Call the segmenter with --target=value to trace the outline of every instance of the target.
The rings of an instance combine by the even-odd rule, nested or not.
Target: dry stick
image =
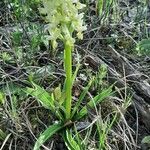
[[[129,62],[129,60],[118,53],[115,49],[110,46],[108,46],[109,51],[112,53],[112,56],[114,60],[116,60],[118,65],[122,65],[124,64],[126,72],[126,75],[130,77],[127,78],[134,81],[139,81],[137,82],[132,86],[134,90],[138,93],[140,94],[138,95],[142,95],[142,96],[147,103],[150,104],[150,84],[148,82],[144,81],[141,79],[143,75],[139,72],[136,70],[135,69]],[[132,76],[129,75],[133,74],[132,75]],[[134,74],[136,75],[133,75]]]

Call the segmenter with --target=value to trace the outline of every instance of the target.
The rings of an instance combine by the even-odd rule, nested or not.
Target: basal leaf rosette
[[[75,41],[75,40],[72,36],[72,34],[75,30],[78,38],[81,39],[83,38],[83,31],[86,30],[86,26],[83,23],[83,13],[79,13],[79,10],[86,6],[85,5],[80,3],[78,0],[43,0],[43,7],[39,9],[41,13],[46,15],[46,20],[48,24],[47,29],[50,35],[50,39],[52,42],[53,49],[57,47],[57,39],[59,39],[66,43],[66,42],[69,43],[70,46],[73,46]]]

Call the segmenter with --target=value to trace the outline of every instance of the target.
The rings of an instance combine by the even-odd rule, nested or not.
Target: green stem
[[[65,43],[64,58],[64,64],[66,75],[65,90],[66,94],[65,92],[66,95],[65,104],[66,115],[66,119],[69,120],[71,115],[71,109],[72,93],[72,48],[69,44]]]

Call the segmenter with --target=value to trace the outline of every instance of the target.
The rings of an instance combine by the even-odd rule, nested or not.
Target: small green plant
[[[4,52],[0,54],[0,58],[4,61],[2,62],[10,62],[12,58],[11,57],[9,53],[5,52]]]
[[[101,66],[96,74],[95,81],[94,80],[95,90],[96,88],[98,92],[99,91],[103,88],[103,78],[106,77],[107,71],[107,67],[105,65],[101,65]]]
[[[138,53],[138,55],[150,55],[150,39],[144,39],[140,41],[137,45],[136,50]]]
[[[150,136],[146,136],[142,139],[142,143],[147,144],[145,143],[150,144]]]
[[[73,33],[76,33],[78,38],[80,39],[84,38],[82,32],[87,29],[83,24],[83,13],[79,13],[79,10],[86,6],[77,1],[67,0],[43,0],[43,8],[40,8],[40,12],[46,16],[46,20],[48,24],[48,30],[50,34],[50,39],[54,50],[57,46],[57,40],[61,40],[64,45],[64,68],[66,76],[63,88],[60,86],[56,88],[52,94],[50,94],[45,90],[31,81],[33,86],[33,88],[26,87],[24,91],[37,99],[42,105],[51,110],[51,112],[55,115],[58,120],[52,125],[47,128],[40,136],[35,143],[34,150],[38,150],[43,143],[59,131],[63,138],[65,142],[67,147],[72,150],[77,148],[78,150],[82,149],[73,137],[69,127],[74,124],[74,122],[82,118],[88,114],[88,108],[93,108],[99,103],[112,93],[112,89],[111,87],[104,89],[93,98],[87,102],[87,105],[81,107],[81,104],[87,93],[94,79],[91,80],[81,93],[76,104],[72,108],[72,89],[74,81],[76,78],[79,67],[78,64],[74,73],[72,73],[72,52],[74,48],[75,38],[73,37]]]
[[[26,0],[22,1],[18,0],[10,0],[9,2],[12,9],[13,9],[13,13],[14,13],[16,19],[19,20],[26,21],[27,18],[33,19],[33,15],[36,15],[33,13],[37,10],[35,10],[38,5],[40,2],[40,0]]]
[[[118,22],[120,20],[120,16],[119,16],[120,14],[118,8],[119,8],[118,5],[118,1],[116,0],[97,0],[96,2],[97,14],[100,18],[101,19],[101,23],[105,23],[104,24],[109,22],[110,17],[111,15],[111,19],[115,22]]]
[[[97,126],[98,135],[99,141],[98,139],[99,143],[98,144],[99,150],[106,150],[107,148],[106,144],[107,136],[114,123],[116,120],[117,115],[115,115],[117,114],[113,115],[113,119],[111,120],[110,121],[110,116],[107,117],[105,122],[104,120],[103,122],[102,118],[100,118],[98,119],[96,124]]]

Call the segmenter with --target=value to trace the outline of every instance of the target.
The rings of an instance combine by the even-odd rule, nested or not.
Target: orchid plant
[[[42,103],[42,105],[49,109],[54,113],[59,120],[47,128],[40,136],[35,143],[34,150],[39,150],[40,146],[54,134],[59,131],[61,131],[64,140],[66,145],[67,145],[68,149],[82,149],[74,140],[68,126],[74,122],[84,117],[88,112],[88,107],[93,108],[96,104],[100,102],[104,99],[111,94],[111,87],[102,91],[86,103],[88,104],[80,108],[81,103],[85,97],[93,81],[92,79],[81,93],[77,102],[72,109],[72,91],[73,83],[76,77],[79,68],[78,66],[73,74],[72,71],[72,53],[74,48],[75,38],[72,33],[78,37],[78,39],[83,39],[83,31],[87,30],[83,22],[84,13],[79,13],[79,9],[80,10],[86,6],[77,0],[42,0],[43,4],[43,7],[39,9],[41,14],[46,15],[47,29],[50,35],[49,38],[54,49],[58,46],[58,40],[62,41],[64,45],[64,68],[66,75],[63,89],[58,88],[55,92],[57,91],[57,95],[56,93],[54,97],[54,93],[50,94],[45,90],[39,86],[32,82],[34,88],[27,88],[23,90],[30,95],[35,97],[38,101]],[[60,129],[66,129],[65,130]]]
[[[44,7],[39,9],[42,14],[48,15],[46,17],[46,22],[47,20],[48,24],[47,30],[49,31],[50,37],[51,42],[54,49],[57,47],[57,39],[59,39],[63,41],[64,45],[64,68],[66,73],[65,92],[66,99],[65,101],[66,119],[69,119],[71,115],[71,110],[72,84],[72,55],[72,51],[74,47],[75,39],[76,38],[73,38],[72,34],[75,30],[77,33],[77,37],[82,40],[83,36],[82,31],[86,30],[86,26],[83,25],[83,13],[78,14],[78,10],[86,6],[82,4],[77,0],[71,1],[73,0],[43,0],[43,3]]]

